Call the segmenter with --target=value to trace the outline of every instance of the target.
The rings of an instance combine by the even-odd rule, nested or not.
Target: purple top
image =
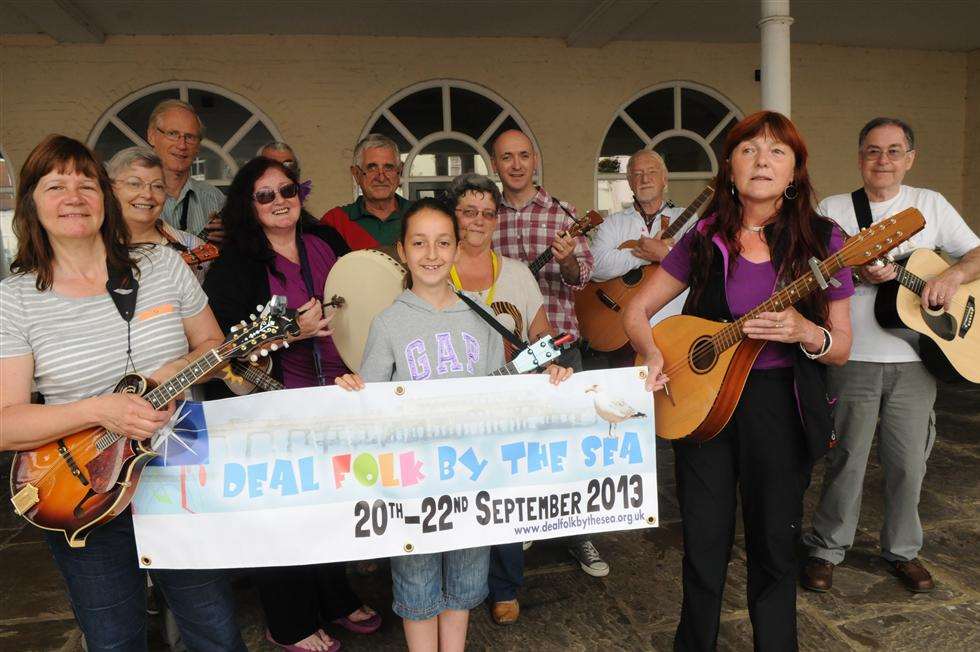
[[[283,383],[286,388],[298,388],[316,386],[317,382],[310,342],[315,341],[319,351],[324,374],[328,384],[333,384],[335,377],[348,372],[331,337],[319,337],[293,344],[281,353],[279,359],[282,366]],[[276,269],[285,276],[285,283],[270,273],[268,277],[271,294],[286,295],[287,307],[295,309],[307,302],[310,298],[303,280],[300,266],[277,253],[275,261]],[[328,272],[337,261],[336,255],[324,241],[310,234],[303,234],[303,240],[306,246],[314,290],[318,299],[322,300],[322,292]]]
[[[771,261],[754,263],[739,255],[732,271],[728,271],[728,250],[717,233],[713,239],[715,245],[721,251],[725,268],[725,281],[726,297],[731,314],[736,319],[741,317],[769,298],[775,290],[776,273]],[[690,245],[695,230],[703,232],[708,223],[703,219],[696,229],[690,229],[673,248],[661,264],[662,268],[681,282],[688,283],[691,268]],[[792,366],[793,345],[768,341],[753,364],[753,369],[767,369]],[[854,287],[849,268],[844,267],[834,277],[842,284],[837,289],[832,286],[825,291],[829,301],[847,298],[854,294]],[[829,242],[830,253],[834,253],[843,247],[843,231],[834,227]]]

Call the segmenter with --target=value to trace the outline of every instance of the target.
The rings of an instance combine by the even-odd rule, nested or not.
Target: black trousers
[[[293,644],[316,632],[318,628],[338,618],[349,615],[360,607],[362,603],[351,587],[346,576],[345,562],[313,565],[254,569],[251,573],[265,614],[267,626],[274,640],[281,644]]]
[[[797,649],[796,604],[797,564],[795,547],[800,533],[803,495],[809,483],[811,469],[794,393],[791,369],[752,371],[731,421],[716,437],[702,445],[681,440],[674,443],[677,492],[682,518],[684,544],[682,613],[675,637],[674,650],[715,650],[717,643],[723,590],[735,532],[736,490],[741,498],[747,560],[747,600],[753,628],[755,650],[786,652]]]

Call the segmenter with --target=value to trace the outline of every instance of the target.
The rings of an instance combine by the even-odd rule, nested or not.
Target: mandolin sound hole
[[[689,364],[693,371],[700,374],[706,373],[714,367],[718,358],[714,345],[709,336],[703,336],[694,341],[689,351],[688,356]]]

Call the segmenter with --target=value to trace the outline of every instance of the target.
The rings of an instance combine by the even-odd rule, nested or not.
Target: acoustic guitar
[[[11,472],[11,501],[16,512],[33,524],[44,529],[63,532],[70,547],[84,547],[86,538],[91,531],[124,511],[131,501],[144,466],[158,454],[155,443],[160,433],[140,442],[101,427],[92,427],[61,438],[32,450],[19,452],[14,456]],[[191,385],[231,359],[244,356],[258,347],[276,348],[287,336],[297,336],[300,331],[292,312],[287,310],[285,297],[277,296],[250,322],[236,326],[222,344],[193,361],[172,377],[158,385],[138,374],[128,374],[120,380],[114,392],[139,394],[156,409],[161,409],[182,395]]]
[[[575,293],[575,310],[582,335],[592,349],[602,352],[616,351],[628,342],[628,337],[622,324],[621,315],[623,310],[649,281],[660,263],[649,263],[633,270],[620,277],[601,282],[590,282],[581,290]],[[658,239],[667,240],[675,237],[713,195],[714,189],[709,184],[695,199],[669,226],[657,235]],[[630,240],[620,244],[619,249],[632,249],[639,244],[637,240]]]
[[[586,235],[604,221],[604,217],[598,212],[594,210],[590,210],[584,217],[575,221],[572,227],[568,229],[567,235],[574,238],[579,236]],[[536,258],[528,266],[532,274],[536,277],[542,268],[554,258],[554,252],[550,246]]]
[[[938,254],[928,249],[917,249],[902,263],[894,263],[898,274],[895,280],[878,285],[874,309],[876,319],[883,328],[904,328],[919,333],[919,353],[925,367],[940,380],[948,382],[967,381],[980,384],[980,328],[976,331],[972,330],[977,310],[977,300],[980,296],[980,280],[962,284],[950,301],[950,308],[924,309],[920,299],[926,283],[950,267]]]
[[[784,310],[815,291],[825,288],[834,275],[844,267],[862,265],[884,254],[924,228],[924,218],[917,209],[911,208],[872,225],[847,240],[843,248],[823,261],[811,260],[811,271],[781,289],[761,304],[730,324],[686,315],[671,316],[652,328],[654,341],[664,356],[663,372],[670,378],[666,387],[654,394],[656,434],[665,439],[689,438],[701,442],[710,440],[728,423],[737,404],[752,366],[766,341],[747,338],[743,332],[744,323],[763,312]]]

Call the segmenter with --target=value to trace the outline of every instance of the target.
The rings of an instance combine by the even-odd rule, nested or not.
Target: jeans
[[[489,547],[478,547],[444,552],[393,557],[391,563],[394,593],[393,609],[396,614],[408,620],[426,620],[434,617],[446,610],[469,610],[480,604],[488,595],[487,581],[489,561]]]
[[[89,651],[145,651],[147,647],[146,580],[138,564],[131,515],[128,511],[93,531],[82,549],[69,547],[62,533],[46,532],[45,537],[60,571],[66,582],[75,617],[84,634]],[[174,615],[186,646],[193,651],[246,651],[235,619],[233,598],[228,582],[220,572],[193,570],[151,570],[152,580],[161,590]]]

